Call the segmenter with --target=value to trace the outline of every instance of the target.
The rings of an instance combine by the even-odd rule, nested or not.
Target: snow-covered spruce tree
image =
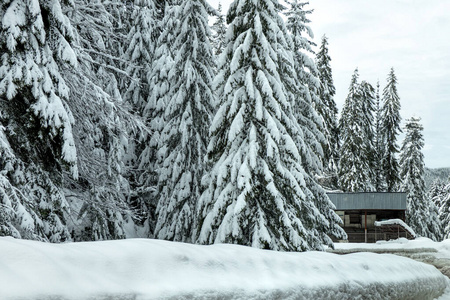
[[[12,148],[8,141],[7,134],[11,129],[7,129],[0,125],[0,236],[12,236],[16,238],[30,239],[54,242],[58,242],[70,240],[70,236],[65,223],[65,219],[67,216],[67,203],[63,195],[59,191],[46,172],[39,166],[31,162],[25,162],[16,154],[17,150]],[[11,139],[15,145],[16,139]]]
[[[367,172],[369,175],[371,184],[375,187],[376,181],[376,174],[375,170],[377,165],[379,165],[379,161],[377,161],[377,155],[375,143],[376,134],[374,133],[375,123],[374,116],[376,112],[375,109],[375,98],[376,100],[375,90],[371,84],[366,81],[362,81],[360,85],[360,93],[363,117],[362,122],[362,129],[364,132],[364,140],[365,154],[367,159],[368,167]]]
[[[385,190],[385,186],[383,174],[383,169],[380,163],[382,161],[384,148],[381,133],[381,119],[380,96],[379,92],[380,88],[379,80],[377,83],[376,97],[375,110],[375,146],[374,144],[375,152],[375,165],[374,169],[375,175],[375,179],[374,183],[375,187],[375,191],[380,192]]]
[[[287,87],[288,93],[293,94],[293,111],[294,115],[302,129],[303,135],[303,139],[298,145],[302,159],[303,167],[308,174],[317,175],[322,175],[323,167],[323,152],[322,145],[328,147],[328,142],[322,132],[326,130],[323,123],[323,117],[319,115],[319,111],[323,111],[323,103],[317,94],[320,83],[317,77],[318,72],[314,60],[309,56],[314,54],[311,47],[313,35],[312,31],[308,25],[310,21],[306,16],[313,11],[303,8],[309,3],[293,0],[290,4],[290,8],[286,14],[288,18],[286,26],[290,33],[292,40],[292,47],[294,62],[294,69],[298,79],[295,83],[295,88],[283,78],[282,79]]]
[[[441,205],[439,209],[439,218],[441,222],[443,231],[443,238],[446,239],[450,239],[450,184],[447,184],[443,189]]]
[[[316,228],[317,233],[322,235],[321,239],[328,240],[328,233],[340,238],[344,237],[342,229],[339,225],[340,221],[337,215],[330,209],[332,205],[324,189],[317,183],[316,178],[323,181],[328,175],[324,176],[324,160],[323,147],[331,150],[330,135],[324,123],[325,115],[327,110],[321,98],[318,97],[320,84],[317,67],[312,57],[314,53],[311,47],[313,35],[312,31],[308,24],[310,20],[306,17],[313,12],[305,9],[306,2],[298,2],[294,0],[290,4],[290,8],[288,12],[287,28],[292,39],[291,49],[293,52],[294,70],[297,76],[297,80],[291,81],[289,76],[282,76],[281,80],[286,87],[287,97],[292,100],[293,114],[301,129],[293,138],[300,152],[303,167],[306,172],[305,177],[305,184],[310,193],[305,193],[306,201],[312,201],[322,214],[326,220]],[[279,57],[280,61],[285,58]]]
[[[445,188],[446,184],[439,179],[438,177],[436,180],[431,183],[428,193],[429,198],[432,200],[435,205],[439,208],[442,206],[442,202],[446,195],[445,190]]]
[[[286,82],[295,83],[295,73],[293,69],[293,59],[286,39],[287,31],[278,12],[280,6],[277,1],[269,0],[250,1],[240,0],[232,3],[227,16],[229,27],[227,33],[227,45],[219,61],[219,73],[215,80],[221,104],[210,128],[211,138],[208,148],[208,158],[213,168],[203,177],[207,188],[200,198],[199,207],[200,217],[198,242],[206,244],[215,243],[236,243],[261,248],[296,251],[322,248],[322,244],[330,244],[330,239],[322,237],[321,226],[328,221],[306,195],[311,192],[307,189],[304,178],[308,177],[301,164],[301,155],[294,139],[302,134],[292,111],[293,102],[288,97]],[[327,224],[327,229],[336,224]]]
[[[225,37],[227,28],[226,25],[225,19],[225,15],[222,14],[222,6],[220,2],[218,6],[216,19],[215,21],[211,27],[212,33],[210,40],[211,40],[211,45],[215,56],[219,56],[223,51],[225,47]]]
[[[403,180],[401,188],[407,193],[407,213],[406,218],[407,224],[411,226],[416,233],[422,236],[429,237],[434,237],[434,233],[429,230],[428,222],[437,222],[438,220],[431,220],[430,209],[431,200],[427,197],[425,190],[424,173],[424,157],[421,151],[424,145],[423,134],[422,136],[423,126],[419,123],[421,119],[413,117],[407,121],[405,126],[406,134],[401,150],[400,159],[400,175]]]
[[[125,44],[128,46],[123,55],[124,64],[126,68],[126,73],[131,76],[131,79],[126,81],[127,85],[123,98],[127,102],[133,106],[133,110],[136,116],[143,117],[145,108],[149,100],[152,91],[150,88],[150,75],[152,71],[155,50],[157,46],[157,42],[161,29],[162,22],[160,18],[161,11],[158,9],[154,0],[135,0],[132,6],[133,11],[130,18],[131,28],[127,36]],[[146,227],[146,231],[150,230],[148,226],[148,220],[155,218],[149,216],[154,215],[155,205],[152,205],[147,192],[142,192],[155,187],[143,186],[140,177],[144,174],[148,174],[148,170],[143,170],[138,167],[142,163],[137,160],[146,148],[149,141],[149,133],[146,129],[144,131],[130,132],[133,138],[130,139],[129,146],[127,153],[127,164],[132,171],[128,174],[132,190],[130,197],[130,204],[135,209],[138,214],[139,219],[137,223]],[[148,115],[144,118],[148,120]],[[147,232],[144,236],[149,236]]]
[[[397,78],[392,67],[387,79],[387,84],[383,91],[383,102],[381,110],[381,127],[380,132],[383,145],[383,155],[381,163],[383,170],[383,175],[385,179],[387,192],[392,192],[398,190],[401,180],[399,176],[399,166],[396,154],[399,152],[397,142],[397,135],[401,132],[400,123],[401,119],[400,114],[400,99],[397,92]]]
[[[428,232],[429,230],[430,234],[428,237],[435,241],[442,241],[443,239],[444,234],[443,229],[443,224],[440,219],[439,216],[439,208],[427,195],[427,199],[429,204],[429,220],[428,218],[427,222]]]
[[[135,111],[141,115],[146,105],[150,91],[148,87],[148,76],[151,71],[156,44],[159,33],[157,9],[153,0],[135,0],[133,8],[133,12],[131,17],[132,21],[132,26],[126,40],[127,47],[125,52],[123,58],[128,64],[126,71],[132,78],[127,88],[123,98],[134,105]]]
[[[373,191],[372,179],[367,150],[368,149],[367,142],[368,137],[365,130],[366,124],[366,118],[364,110],[363,98],[361,94],[361,88],[358,82],[358,70],[356,69],[352,77],[348,95],[344,104],[340,121],[340,128],[342,143],[340,148],[339,177],[340,188],[344,191],[353,192],[362,192]]]
[[[173,67],[168,76],[171,97],[167,103],[164,113],[164,124],[160,140],[160,146],[158,152],[159,165],[158,174],[158,191],[157,222],[154,234],[155,238],[186,242],[192,242],[194,227],[196,223],[196,204],[203,190],[201,180],[206,170],[206,165],[204,160],[208,143],[208,132],[211,124],[213,99],[212,84],[214,63],[212,50],[209,41],[210,30],[208,23],[208,12],[213,10],[205,0],[184,0],[176,11],[174,18],[179,21],[173,32],[174,40],[172,46],[174,57]]]
[[[69,90],[60,70],[65,66],[72,67],[76,66],[77,62],[71,43],[74,37],[74,32],[60,1],[11,1],[7,0],[0,3],[0,98],[1,124],[4,128],[3,135],[1,162],[2,170],[2,188],[10,191],[11,198],[15,198],[13,206],[16,214],[32,216],[32,220],[28,218],[14,224],[23,238],[37,238],[54,242],[69,240],[70,236],[65,226],[68,206],[64,197],[56,187],[61,183],[61,172],[68,169],[73,179],[78,177],[77,153],[72,132],[73,116],[68,106]]]
[[[153,236],[156,222],[156,212],[158,199],[157,194],[158,175],[157,172],[159,163],[163,159],[158,159],[157,152],[162,146],[162,138],[165,122],[165,110],[172,96],[173,89],[171,89],[172,83],[169,78],[169,74],[173,68],[173,62],[172,45],[174,41],[174,37],[173,33],[178,26],[179,20],[175,19],[179,12],[180,6],[166,4],[164,17],[161,21],[160,27],[162,31],[157,41],[151,72],[149,75],[149,96],[143,112],[143,119],[149,128],[149,132],[145,132],[140,139],[140,142],[144,147],[137,160],[139,173],[136,180],[137,188],[135,195],[136,200],[143,207],[148,207],[147,211],[148,213],[145,223],[148,228],[147,233],[148,236]]]
[[[324,164],[325,170],[331,178],[330,185],[334,188],[338,188],[338,181],[337,170],[339,159],[339,133],[337,117],[338,111],[335,101],[334,102],[335,89],[332,76],[332,71],[330,63],[331,59],[328,53],[328,40],[325,34],[322,38],[320,49],[316,57],[316,61],[318,72],[318,76],[320,83],[318,94],[319,98],[322,99],[323,105],[322,116],[324,120],[325,132],[327,135],[328,147],[324,146]]]

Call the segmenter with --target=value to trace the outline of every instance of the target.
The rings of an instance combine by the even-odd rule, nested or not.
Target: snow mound
[[[447,285],[446,278],[434,267],[405,258],[387,254],[359,253],[342,256],[323,252],[290,253],[269,251],[234,245],[221,245],[203,246],[146,239],[58,244],[52,244],[8,238],[0,238],[0,283],[1,299],[43,299],[120,299],[124,300],[171,299],[359,299],[363,295],[365,299],[434,299],[443,293]]]
[[[334,246],[336,250],[359,249],[367,249],[371,250],[376,249],[403,250],[415,249],[419,250],[428,249],[441,253],[450,259],[450,239],[447,239],[441,242],[436,242],[428,238],[423,237],[419,237],[413,240],[409,240],[404,238],[386,241],[378,241],[375,243],[335,243]]]

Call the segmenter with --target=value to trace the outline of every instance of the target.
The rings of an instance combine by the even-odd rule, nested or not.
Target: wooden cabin
[[[328,193],[329,198],[334,205],[336,213],[340,216],[343,222],[342,225],[348,236],[348,242],[366,242],[373,243],[379,240],[383,240],[396,239],[400,237],[413,238],[413,236],[409,230],[400,224],[404,222],[388,227],[384,226],[375,226],[375,222],[396,219],[405,221],[406,205],[406,193],[400,192],[393,193],[383,192],[363,192],[359,193]]]

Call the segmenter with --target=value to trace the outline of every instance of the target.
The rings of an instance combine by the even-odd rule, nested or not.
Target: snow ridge
[[[363,296],[367,299],[433,299],[440,296],[447,286],[447,280],[435,267],[405,258],[387,254],[360,253],[343,255],[320,252],[292,253],[270,251],[235,245],[223,245],[202,246],[157,240],[135,239],[114,241],[53,244],[9,238],[0,238],[0,289],[4,300],[21,299],[46,299],[51,296],[57,299],[138,299],[142,300],[159,299],[359,299]]]

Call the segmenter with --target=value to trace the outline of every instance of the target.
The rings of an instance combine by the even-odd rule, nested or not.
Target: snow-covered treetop
[[[382,131],[387,134],[389,139],[395,141],[395,136],[402,131],[400,127],[400,123],[401,119],[400,114],[400,99],[398,95],[397,88],[397,80],[396,76],[394,72],[394,68],[391,68],[390,72],[387,77],[387,84],[383,90],[382,120]]]
[[[211,42],[214,52],[214,54],[218,56],[219,55],[223,52],[225,45],[225,41],[227,28],[226,26],[225,17],[222,13],[222,6],[220,2],[218,6],[216,19],[211,28],[213,32],[213,33],[211,37]]]

